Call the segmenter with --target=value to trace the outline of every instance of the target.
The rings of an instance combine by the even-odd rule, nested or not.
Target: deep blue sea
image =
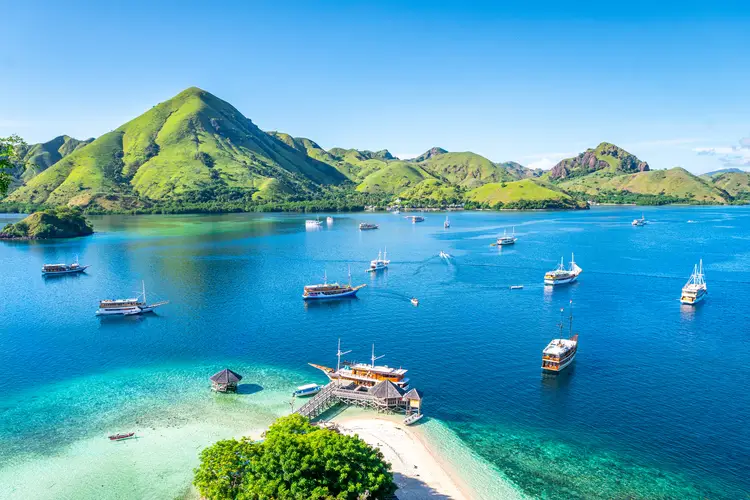
[[[368,360],[373,342],[382,363],[408,368],[413,385],[425,392],[425,413],[450,427],[466,445],[527,494],[540,498],[688,498],[741,499],[750,493],[750,207],[597,207],[585,212],[451,212],[451,229],[443,229],[444,213],[427,213],[425,223],[413,224],[394,214],[334,214],[335,222],[318,230],[305,229],[304,215],[128,216],[93,217],[95,236],[54,242],[0,242],[0,360],[0,475],[23,460],[38,463],[118,424],[196,421],[189,409],[168,412],[194,386],[204,395],[205,378],[224,366],[245,366],[247,370],[280,370],[258,385],[293,386],[322,379],[307,363],[334,364],[337,340],[359,360]],[[557,335],[560,312],[572,299],[579,342],[578,358],[566,373],[552,377],[541,374],[541,350]],[[150,299],[171,302],[150,316],[103,320],[94,315],[99,300],[133,295],[144,279]],[[357,299],[318,303],[302,302],[302,286],[328,279],[346,281],[349,266],[354,284],[367,283]],[[709,297],[696,307],[680,306],[680,290],[699,258],[704,260]],[[575,285],[544,288],[543,274],[572,253],[583,272]],[[92,266],[85,275],[45,279],[39,273],[43,263],[72,261],[75,257]],[[363,270],[386,247],[392,264],[387,272],[371,276]],[[502,248],[489,246],[503,230],[515,228],[518,244]],[[381,224],[377,231],[358,231],[361,220]],[[643,213],[650,224],[632,228],[630,221]],[[14,216],[0,215],[0,224],[18,219]],[[442,249],[453,257],[447,261],[437,255]],[[179,385],[166,375],[180,372]],[[419,297],[420,307],[410,305],[411,296]]]

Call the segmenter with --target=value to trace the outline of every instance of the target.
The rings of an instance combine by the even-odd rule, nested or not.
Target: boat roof
[[[576,342],[572,340],[568,339],[553,339],[544,350],[542,354],[555,355],[559,355],[563,354],[567,352],[576,346]]]
[[[106,299],[99,301],[103,303],[107,303],[132,302],[136,302],[140,299],[136,298],[129,298],[125,299]]]
[[[375,373],[386,375],[392,375],[396,376],[403,375],[407,372],[407,369],[399,368],[394,368],[386,366],[373,366],[369,364],[365,363],[353,363],[348,365],[349,368],[359,370],[364,370],[369,371]]]
[[[64,267],[67,265],[63,263],[58,263],[56,264],[44,264],[44,267]]]
[[[301,390],[299,391],[317,388],[319,387],[319,384],[313,383],[309,384],[303,385],[297,387],[297,390]]]

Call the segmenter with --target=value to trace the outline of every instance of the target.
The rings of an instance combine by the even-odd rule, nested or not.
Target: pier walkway
[[[416,398],[422,399],[415,390],[410,391],[405,395],[403,391],[390,381],[385,380],[369,388],[349,383],[343,383],[339,381],[332,381],[328,384],[316,395],[294,412],[313,420],[327,410],[339,404],[354,405],[374,409],[380,412],[397,412],[408,413]]]

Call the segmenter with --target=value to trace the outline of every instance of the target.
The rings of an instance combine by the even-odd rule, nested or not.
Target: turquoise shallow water
[[[288,409],[286,396],[295,385],[322,379],[306,362],[334,363],[337,338],[360,359],[367,359],[372,341],[388,363],[408,366],[413,384],[426,392],[426,410],[524,492],[546,498],[745,498],[750,490],[750,432],[744,422],[750,406],[746,360],[749,342],[750,208],[658,208],[644,210],[651,224],[639,229],[629,225],[642,209],[600,208],[585,212],[451,213],[452,229],[442,230],[443,215],[429,214],[425,223],[413,225],[390,213],[338,216],[333,226],[307,232],[303,216],[265,215],[97,217],[94,237],[49,243],[1,243],[0,256],[3,270],[0,334],[4,352],[0,370],[0,484],[21,496],[17,479],[40,463],[101,452],[99,441],[108,433],[133,428],[144,433],[143,441],[162,439],[174,462],[189,469],[199,448],[219,437],[262,427]],[[573,300],[581,341],[578,359],[566,375],[549,378],[539,373],[540,352],[555,332],[560,310]],[[145,279],[152,299],[169,299],[172,303],[149,317],[101,320],[94,316],[97,300],[130,294]],[[369,284],[356,300],[305,305],[300,298],[302,285],[328,277],[345,280],[349,264],[355,281]],[[699,258],[704,258],[710,297],[694,310],[678,305],[679,290]],[[550,292],[540,284],[542,274],[573,251],[584,272],[577,284]],[[227,365],[246,375],[247,392],[225,400],[207,392],[207,376]],[[112,458],[111,469],[120,479],[151,478],[136,443]],[[43,280],[38,270],[43,262],[69,261],[76,255],[92,267],[87,275]],[[158,469],[160,481],[178,496],[190,475],[170,467]],[[370,277],[362,271],[385,245],[393,264],[386,274]],[[519,239],[516,247],[499,249],[488,246],[499,232],[514,225]],[[96,497],[114,486],[87,482],[81,497]],[[50,498],[67,496],[77,486],[54,480]],[[361,219],[379,222],[381,230],[360,233],[355,227]],[[158,497],[145,479],[135,497]],[[455,256],[449,263],[436,256],[441,249]],[[411,295],[421,298],[418,309],[408,303]],[[120,489],[116,497],[128,498],[128,489]]]

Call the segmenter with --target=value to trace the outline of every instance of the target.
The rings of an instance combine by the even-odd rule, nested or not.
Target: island
[[[6,225],[0,232],[0,239],[23,240],[30,240],[64,238],[86,236],[93,233],[93,228],[80,210],[64,207],[60,207],[33,213],[17,223]]]

